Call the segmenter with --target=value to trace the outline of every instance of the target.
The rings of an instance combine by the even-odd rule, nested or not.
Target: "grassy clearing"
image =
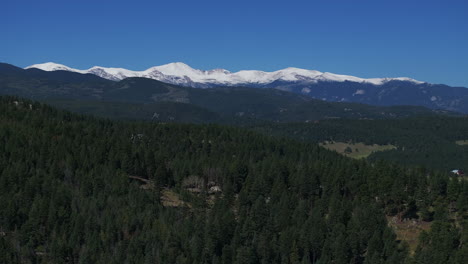
[[[391,150],[397,147],[393,145],[379,145],[375,144],[371,145],[367,145],[363,143],[355,143],[333,142],[323,142],[319,144],[319,145],[328,149],[332,150],[349,157],[357,159],[366,158],[374,152],[381,151]]]
[[[187,207],[191,208],[190,204],[186,203],[185,202],[181,200],[180,195],[175,192],[169,189],[163,189],[161,192],[161,201],[163,206],[168,207],[183,207],[187,206]]]
[[[429,222],[414,220],[400,221],[395,217],[391,217],[387,216],[388,225],[393,229],[397,236],[397,239],[403,241],[407,242],[409,247],[410,252],[411,256],[415,251],[419,242],[419,236],[422,231],[429,231],[431,224],[431,222]]]
[[[462,145],[460,146],[468,145],[468,140],[459,140],[455,142],[457,145]]]

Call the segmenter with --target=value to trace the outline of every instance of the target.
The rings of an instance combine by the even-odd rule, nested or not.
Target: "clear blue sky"
[[[200,69],[224,68],[233,71],[244,69],[276,70],[290,66],[364,77],[390,77],[407,76],[424,81],[468,87],[468,0],[390,0],[254,1],[206,1],[202,0],[182,1],[157,1],[63,0],[59,1],[41,0],[2,0],[0,19],[0,61],[23,67],[33,64],[51,61],[82,69],[96,65],[141,70],[157,65],[179,61]]]

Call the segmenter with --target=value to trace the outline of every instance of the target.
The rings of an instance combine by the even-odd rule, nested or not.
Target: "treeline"
[[[371,164],[346,158],[312,144],[270,137],[246,130],[215,125],[185,125],[111,121],[76,115],[17,98],[0,97],[0,263],[406,263],[465,263],[468,252],[467,212],[468,208],[468,183],[442,174],[432,174],[420,169],[406,169],[383,162]],[[412,257],[404,241],[397,240],[394,232],[387,224],[386,215],[433,222],[431,231],[422,236],[420,245]],[[163,206],[162,193],[170,189],[179,194],[186,204],[174,207]],[[188,178],[199,180],[200,193],[189,192],[185,185]],[[145,189],[128,176],[135,176],[152,181],[154,186]],[[218,186],[223,191],[210,195],[209,184]]]

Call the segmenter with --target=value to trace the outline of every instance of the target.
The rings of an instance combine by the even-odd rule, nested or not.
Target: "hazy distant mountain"
[[[210,88],[222,86],[239,86],[259,88],[272,88],[306,95],[320,100],[344,102],[356,102],[382,106],[399,105],[414,105],[423,106],[434,109],[443,109],[468,113],[468,89],[461,87],[452,87],[440,84],[432,84],[405,77],[393,78],[374,78],[368,79],[345,75],[341,75],[297,68],[287,68],[282,70],[271,72],[248,70],[232,73],[223,69],[216,69],[207,71],[194,69],[183,63],[178,62],[152,67],[143,71],[133,71],[121,68],[108,68],[95,66],[87,70],[74,69],[61,64],[49,63],[30,65],[27,69],[35,68],[47,71],[65,71],[86,74],[93,74],[106,79],[116,81],[131,77],[144,77],[168,83],[197,88]]]
[[[322,119],[339,118],[370,119],[394,118],[421,115],[437,114],[442,112],[428,109],[423,107],[409,106],[379,107],[353,103],[346,103],[326,102],[304,95],[276,89],[254,89],[246,87],[222,87],[199,89],[166,83],[146,78],[133,77],[118,81],[111,81],[94,75],[60,70],[50,72],[32,68],[26,70],[7,64],[0,64],[0,94],[16,95],[29,98],[40,99],[68,109],[86,113],[94,113],[109,117],[115,117],[182,121],[195,120],[211,122],[222,119],[243,119],[268,120],[280,122],[304,122]]]

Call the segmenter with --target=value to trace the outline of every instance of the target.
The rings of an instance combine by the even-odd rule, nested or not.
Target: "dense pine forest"
[[[0,263],[465,263],[468,258],[468,182],[465,178],[420,168],[404,167],[379,160],[372,162],[349,159],[313,144],[279,137],[271,137],[254,131],[217,125],[192,125],[113,121],[74,114],[31,101],[10,97],[0,97]],[[401,237],[394,226],[409,222],[430,227],[420,232],[418,242],[413,244]]]
[[[371,162],[383,159],[403,165],[416,167],[421,166],[428,168],[446,171],[457,169],[468,169],[468,145],[456,143],[468,140],[468,117],[464,116],[456,117],[423,115],[416,117],[387,120],[360,120],[354,119],[324,120],[308,123],[293,123],[281,124],[270,123],[245,125],[249,128],[270,135],[292,138],[297,140],[316,143],[329,141],[334,142],[347,142],[354,143],[361,142],[368,145],[377,144],[381,145],[390,144],[394,145],[396,149],[373,153],[368,158]]]

